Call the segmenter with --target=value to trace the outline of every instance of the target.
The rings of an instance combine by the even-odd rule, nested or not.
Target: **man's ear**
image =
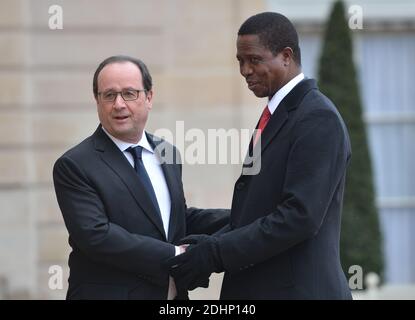
[[[282,54],[284,63],[288,65],[292,61],[294,60],[294,56],[292,48],[288,47],[285,47],[281,52]]]
[[[153,96],[154,93],[152,89],[150,90],[145,93],[146,95],[145,100],[146,98],[146,103],[149,109],[151,109],[152,108]]]
[[[148,99],[148,101],[152,101],[153,95],[154,94],[152,89],[147,91],[146,92],[146,99]]]

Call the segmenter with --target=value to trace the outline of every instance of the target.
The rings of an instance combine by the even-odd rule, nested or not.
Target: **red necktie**
[[[253,145],[255,146],[262,132],[265,128],[271,116],[268,106],[266,106],[263,112],[259,121],[259,124],[257,129],[256,134]]]

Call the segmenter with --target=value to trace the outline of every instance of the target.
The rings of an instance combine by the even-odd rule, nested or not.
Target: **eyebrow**
[[[131,86],[123,88],[121,88],[121,91],[126,90],[139,90],[141,89],[137,89]],[[104,92],[113,91],[117,91],[112,87],[109,88],[104,90],[102,91]]]
[[[257,58],[261,58],[263,57],[259,54],[253,53],[244,55],[245,57],[250,58],[254,57]],[[238,60],[242,58],[240,55],[236,55],[236,57]]]

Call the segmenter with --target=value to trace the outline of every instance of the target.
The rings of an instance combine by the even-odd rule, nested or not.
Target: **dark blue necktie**
[[[139,178],[143,184],[149,195],[155,207],[160,214],[160,211],[155,193],[150,179],[144,166],[142,159],[142,146],[137,146],[135,147],[130,147],[125,151],[130,152],[133,157],[134,161],[134,167],[137,174]]]

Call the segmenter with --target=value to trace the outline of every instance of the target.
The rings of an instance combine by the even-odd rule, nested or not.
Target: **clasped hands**
[[[169,274],[174,278],[176,286],[178,290],[192,290],[198,287],[208,288],[210,273],[223,271],[223,265],[219,250],[217,237],[205,235],[191,235],[182,239],[179,243],[181,245],[188,245],[185,252],[167,260],[165,264]]]

